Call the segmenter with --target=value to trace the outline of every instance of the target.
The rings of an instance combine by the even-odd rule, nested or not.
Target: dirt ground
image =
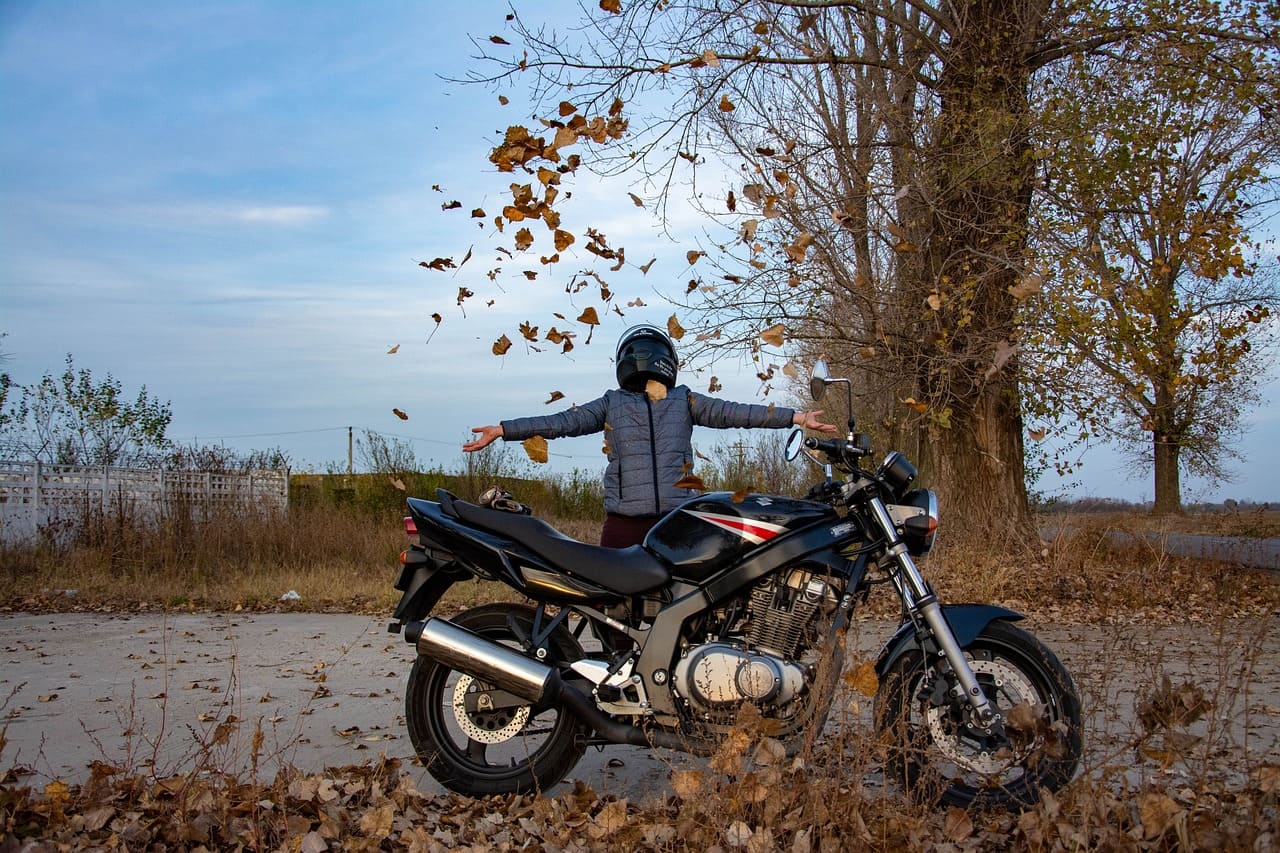
[[[363,762],[382,754],[410,761],[413,753],[405,731],[402,694],[414,653],[399,636],[386,633],[382,617],[321,614],[68,614],[0,614],[0,769],[20,768],[24,784],[38,786],[49,780],[84,781],[94,761],[132,769],[154,766],[157,773],[255,769],[264,777],[289,764],[308,772]],[[1274,614],[1264,619],[1212,623],[1104,625],[1023,623],[1056,652],[1075,678],[1087,716],[1085,773],[1120,772],[1132,779],[1162,773],[1173,784],[1192,784],[1197,776],[1244,774],[1261,763],[1280,764],[1280,617]],[[1213,709],[1189,731],[1201,739],[1183,750],[1198,758],[1164,767],[1134,749],[1137,710],[1167,675],[1174,687],[1184,684],[1203,690]],[[629,747],[590,750],[571,778],[634,801],[666,793],[671,769],[693,759]],[[858,622],[850,633],[851,660],[869,657],[892,632],[891,622]],[[850,714],[832,718],[866,723],[869,701],[850,695]],[[259,724],[266,737],[255,755],[252,734]],[[422,790],[442,790],[418,769]]]

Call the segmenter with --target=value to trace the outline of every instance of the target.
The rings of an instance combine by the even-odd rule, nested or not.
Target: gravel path
[[[30,771],[22,783],[41,786],[51,778],[82,782],[94,760],[137,769],[152,764],[162,773],[194,768],[241,770],[253,767],[252,732],[260,722],[265,736],[255,761],[261,775],[290,764],[307,771],[368,761],[381,753],[408,761],[413,753],[404,728],[402,693],[414,653],[397,635],[386,634],[384,617],[314,614],[0,614],[0,717],[6,727],[0,769],[17,765]],[[1215,702],[1210,718],[1193,726],[1214,773],[1246,772],[1260,761],[1280,764],[1280,618],[1269,619],[1169,625],[1140,624],[1099,626],[1022,623],[1053,648],[1076,678],[1087,714],[1088,768],[1134,766],[1135,709],[1167,673],[1175,686],[1188,680]],[[599,790],[635,799],[666,792],[670,768],[694,760],[625,746],[590,751],[573,774]],[[890,622],[858,622],[850,635],[853,656],[870,656],[893,631]],[[420,788],[441,790],[420,770]],[[869,702],[850,700],[865,720]],[[1129,773],[1161,772],[1149,762]]]

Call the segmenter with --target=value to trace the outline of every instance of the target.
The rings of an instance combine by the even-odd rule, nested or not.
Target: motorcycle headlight
[[[901,506],[908,509],[902,515],[901,526],[904,541],[913,556],[925,556],[934,548],[939,524],[939,508],[936,494],[930,489],[914,489],[903,496]]]
[[[902,495],[917,475],[917,471],[914,465],[901,453],[897,451],[891,451],[883,460],[877,471],[877,476],[887,484],[895,495]]]

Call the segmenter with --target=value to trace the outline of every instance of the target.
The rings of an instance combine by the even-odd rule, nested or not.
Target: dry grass
[[[398,555],[408,544],[400,517],[389,514],[375,515],[354,508],[330,507],[295,507],[288,516],[227,516],[206,522],[166,523],[160,527],[92,517],[76,526],[80,534],[67,544],[0,545],[0,610],[127,610],[166,608],[176,610],[289,610],[359,612],[391,611],[400,595],[391,587],[399,571]],[[461,607],[514,595],[495,585],[459,584],[445,597],[445,606]],[[567,534],[592,541],[599,538],[599,524],[591,521],[551,521]],[[279,600],[291,590],[300,596],[294,603]]]

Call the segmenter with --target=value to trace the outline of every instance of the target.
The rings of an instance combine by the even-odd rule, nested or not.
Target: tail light
[[[415,520],[410,516],[408,516],[403,519],[405,531],[406,534],[410,536],[418,536],[418,531]]]

